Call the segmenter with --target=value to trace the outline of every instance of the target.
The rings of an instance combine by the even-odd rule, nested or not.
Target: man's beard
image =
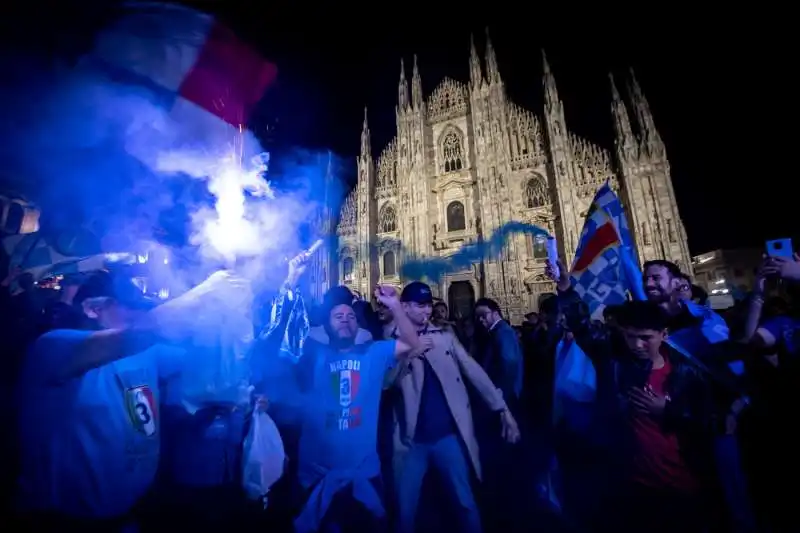
[[[660,289],[654,292],[650,291],[646,291],[646,296],[648,301],[658,304],[664,303],[670,301],[670,295],[664,291]]]
[[[352,328],[343,327],[335,330],[336,338],[343,340],[351,340],[355,338],[356,332],[351,329]]]

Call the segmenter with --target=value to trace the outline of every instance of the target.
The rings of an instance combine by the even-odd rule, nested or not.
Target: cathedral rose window
[[[465,219],[465,213],[464,206],[461,202],[455,201],[449,204],[447,208],[447,227],[449,232],[463,230],[466,228]]]

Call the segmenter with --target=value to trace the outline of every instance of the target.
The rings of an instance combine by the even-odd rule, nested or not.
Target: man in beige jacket
[[[481,532],[481,520],[471,488],[471,467],[479,481],[481,477],[478,445],[475,434],[469,395],[464,380],[469,381],[478,394],[501,419],[504,439],[515,443],[519,438],[519,429],[502,396],[480,365],[467,354],[452,332],[429,324],[433,302],[430,286],[420,282],[412,282],[404,288],[401,297],[404,309],[424,340],[424,353],[404,363],[394,383],[401,390],[401,397],[394,410],[394,470],[399,533],[414,532],[418,503],[424,477],[429,467],[436,469],[455,505],[459,523],[458,532],[475,533]]]

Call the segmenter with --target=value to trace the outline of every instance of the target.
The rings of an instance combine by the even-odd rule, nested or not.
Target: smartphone
[[[791,259],[794,255],[794,252],[791,239],[787,238],[772,240],[766,242],[766,252],[771,257],[783,257]]]
[[[548,237],[546,243],[547,257],[551,267],[554,275],[556,279],[559,279],[560,275],[558,264],[558,255],[557,242],[554,237]]]

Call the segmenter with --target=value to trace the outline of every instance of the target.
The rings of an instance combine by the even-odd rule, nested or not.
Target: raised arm
[[[593,327],[590,316],[585,312],[586,307],[579,295],[573,288],[568,271],[561,261],[558,261],[559,276],[555,278],[553,268],[548,264],[546,268],[546,274],[557,283],[557,300],[559,312],[563,313],[567,329],[571,332],[574,339],[585,353],[595,362],[602,362],[607,360],[612,354],[613,349],[611,335],[608,327],[604,324]]]
[[[405,359],[413,351],[418,350],[421,346],[421,341],[416,328],[411,322],[402,306],[396,288],[389,286],[378,286],[375,290],[375,296],[377,300],[391,310],[397,327],[398,335],[398,339],[395,345],[395,356],[399,359]]]
[[[62,331],[57,335],[45,335],[35,342],[35,352],[53,361],[52,367],[47,369],[46,374],[50,380],[62,381],[79,376],[90,370],[129,356],[137,354],[154,344],[161,341],[178,343],[190,337],[196,329],[197,316],[221,294],[228,298],[235,298],[240,294],[249,294],[249,282],[225,272],[216,272],[201,284],[183,295],[150,311],[128,327],[91,332],[76,332],[83,335],[66,334]],[[45,353],[63,347],[64,354],[58,356]]]
[[[30,349],[26,366],[38,367],[35,373],[41,381],[49,383],[60,383],[81,376],[91,370],[123,358],[140,353],[156,342],[159,338],[151,328],[137,326],[127,329],[120,329],[97,331],[57,330],[49,332],[37,339]]]

